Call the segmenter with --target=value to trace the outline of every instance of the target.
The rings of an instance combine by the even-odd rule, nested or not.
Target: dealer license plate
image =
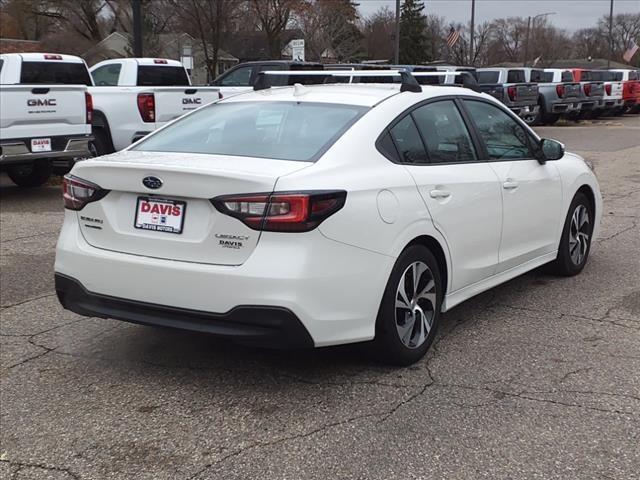
[[[182,233],[186,207],[186,202],[174,200],[148,197],[138,197],[136,211],[134,228],[140,229],[178,234]]]
[[[51,138],[38,138],[36,139],[31,139],[31,152],[47,152],[51,151]]]

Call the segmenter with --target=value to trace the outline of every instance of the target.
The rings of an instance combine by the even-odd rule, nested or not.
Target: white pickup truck
[[[192,86],[188,75],[183,65],[175,60],[147,58],[122,58],[103,61],[93,66],[90,71],[95,86],[89,89],[93,99],[94,114],[93,119],[93,134],[95,138],[95,146],[99,155],[110,153],[125,148],[154,130],[190,111],[220,98],[218,87]]]
[[[29,187],[39,186],[45,183],[55,169],[61,169],[63,173],[69,170],[75,158],[90,156],[90,149],[92,115],[91,98],[86,86],[92,83],[85,64],[81,58],[65,55],[36,53],[0,54],[0,169],[6,171],[13,182],[20,186]]]

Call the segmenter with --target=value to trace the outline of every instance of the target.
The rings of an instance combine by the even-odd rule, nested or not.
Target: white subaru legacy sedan
[[[63,183],[65,218],[57,246],[54,286],[63,307],[82,315],[209,333],[251,344],[281,347],[316,347],[372,340],[380,360],[405,366],[422,358],[435,337],[441,313],[477,294],[549,262],[560,275],[576,275],[584,268],[601,217],[602,203],[598,183],[588,164],[553,140],[541,139],[511,111],[489,96],[456,87],[414,85],[345,84],[267,88],[223,99],[190,113],[121,152],[77,163]]]

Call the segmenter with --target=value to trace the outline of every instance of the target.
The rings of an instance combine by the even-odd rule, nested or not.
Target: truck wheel
[[[108,154],[114,152],[111,142],[107,134],[103,128],[94,128],[92,132],[94,139],[90,144],[90,149],[92,156],[99,156]]]
[[[37,160],[30,164],[13,166],[8,168],[7,173],[10,179],[17,185],[21,187],[37,187],[43,185],[50,178],[53,169],[50,161],[45,159],[46,160]]]

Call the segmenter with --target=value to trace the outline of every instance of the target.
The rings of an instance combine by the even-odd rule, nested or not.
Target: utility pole
[[[394,62],[397,66],[399,63],[399,54],[400,32],[400,0],[396,0],[395,23],[395,27],[394,50]]]
[[[525,50],[524,58],[523,62],[523,66],[526,66],[529,50],[529,46],[530,32],[532,21],[535,28],[535,21],[537,18],[556,14],[556,12],[548,12],[546,13],[538,14],[533,17],[529,16],[528,19],[526,35]]]
[[[613,54],[613,45],[612,32],[613,16],[613,12],[614,0],[611,0],[610,3],[609,27],[609,53],[607,63],[607,69],[611,68],[610,67],[611,61]]]
[[[470,63],[472,67],[475,63],[474,46],[474,40],[475,18],[475,0],[472,0],[471,20],[470,37]]]
[[[528,19],[526,34],[525,49],[524,57],[523,62],[523,67],[526,67],[526,63],[528,55],[529,44],[529,40],[531,23],[531,16],[529,16]]]
[[[133,22],[134,44],[133,46],[134,56],[139,58],[143,56],[142,26],[141,9],[141,0],[131,0],[133,17]]]

